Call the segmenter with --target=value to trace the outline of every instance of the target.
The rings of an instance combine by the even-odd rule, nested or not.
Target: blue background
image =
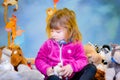
[[[75,11],[77,18],[77,22],[79,26],[79,30],[80,30],[83,36],[83,44],[85,44],[89,42],[100,45],[113,43],[120,44],[120,0],[60,0],[57,5],[57,9],[64,8],[66,7]],[[26,57],[35,57],[40,47],[47,38],[45,30],[46,24],[46,9],[50,7],[54,8],[53,7],[53,0],[19,0],[18,3],[19,8],[17,12],[13,12],[13,8],[16,6],[9,6],[8,9],[8,17],[11,17],[12,14],[15,14],[17,17],[18,18],[17,25],[21,27],[21,29],[25,30],[25,31],[22,36],[16,38],[15,43],[20,45]],[[5,25],[3,16],[4,12],[4,8],[0,5],[0,46],[7,45],[7,33],[4,29],[4,27]],[[0,4],[1,4],[2,4],[3,0],[0,0]]]

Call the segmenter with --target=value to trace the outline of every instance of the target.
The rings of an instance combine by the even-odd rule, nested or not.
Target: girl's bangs
[[[58,19],[57,18],[53,18],[53,20],[51,20],[50,28],[53,29],[59,29],[63,27],[66,27],[66,23],[67,25],[66,21],[67,23],[66,19],[62,18]]]

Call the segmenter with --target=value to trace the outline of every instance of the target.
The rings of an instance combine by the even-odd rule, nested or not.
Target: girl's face
[[[56,41],[64,40],[67,41],[67,28],[61,28],[57,29],[51,29],[51,38],[55,40]]]

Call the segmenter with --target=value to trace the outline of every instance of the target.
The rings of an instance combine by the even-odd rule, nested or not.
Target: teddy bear
[[[96,51],[93,45],[89,42],[88,44],[84,45],[84,47],[85,53],[88,58],[89,63],[92,63],[97,66],[99,64],[102,62],[102,58],[101,57]]]
[[[114,44],[116,45],[112,44],[111,43],[112,48],[111,55],[111,60],[108,64],[108,66],[105,73],[107,73],[105,75],[105,79],[108,80],[120,80],[120,45]]]
[[[20,64],[24,64],[27,65],[27,60],[24,56],[21,48],[19,47],[21,46],[16,45],[13,47],[12,48],[11,60],[11,64],[15,67],[14,68],[17,72],[17,68]]]
[[[105,80],[105,73],[104,68],[102,62],[102,57],[96,52],[95,47],[92,43],[88,42],[88,43],[84,45],[84,47],[85,53],[88,59],[88,62],[95,65],[97,69],[97,71],[95,75],[95,80]]]
[[[18,0],[4,0],[3,4],[1,5],[6,6],[12,5],[11,6],[15,5],[16,6],[13,11],[17,11],[18,9]]]

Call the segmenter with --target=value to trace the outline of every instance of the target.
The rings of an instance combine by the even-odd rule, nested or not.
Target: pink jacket
[[[39,51],[35,60],[35,64],[37,69],[42,73],[45,75],[46,75],[46,72],[47,68],[52,67],[50,66],[55,66],[59,63],[61,62],[64,64],[62,65],[70,64],[72,67],[74,72],[78,72],[79,71],[85,66],[88,64],[87,57],[86,58],[85,53],[81,42],[72,43],[72,42],[65,44],[60,47],[59,44],[51,39],[50,39],[46,41],[41,47]]]

